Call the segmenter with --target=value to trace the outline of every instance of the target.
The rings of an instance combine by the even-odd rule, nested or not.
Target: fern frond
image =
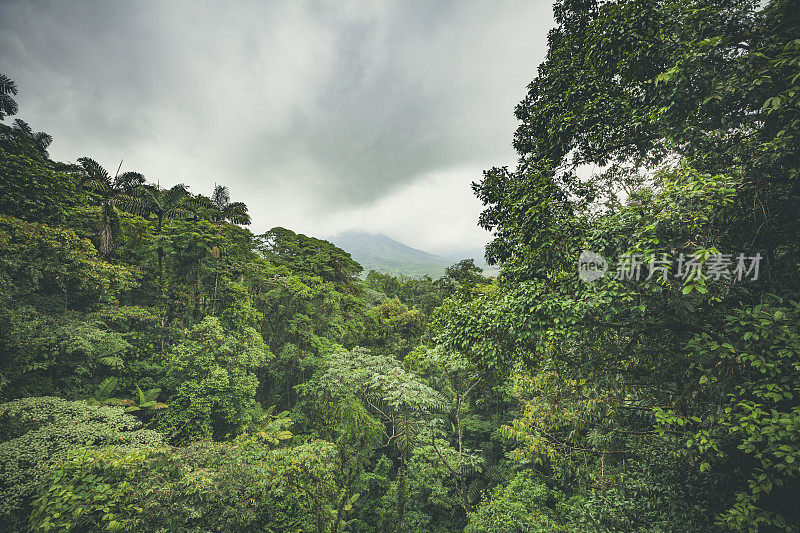
[[[123,368],[124,364],[123,360],[117,356],[107,356],[99,358],[99,362],[106,366],[111,367],[116,369]]]
[[[108,399],[116,388],[118,383],[117,378],[113,377],[109,377],[104,380],[99,385],[97,390],[94,395],[96,399],[100,400],[104,400]]]

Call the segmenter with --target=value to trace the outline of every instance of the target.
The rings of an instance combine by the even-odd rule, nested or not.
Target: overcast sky
[[[349,229],[386,234],[407,244],[439,254],[481,247],[490,237],[476,225],[481,206],[469,188],[485,168],[516,162],[511,143],[516,124],[513,111],[543,58],[552,15],[548,1],[396,2],[197,2],[101,2],[0,0],[0,70],[18,83],[19,117],[55,137],[49,153],[55,159],[69,162],[88,155],[113,172],[124,158],[123,170],[137,170],[165,186],[183,181],[193,192],[209,194],[215,182],[229,186],[233,200],[249,204],[255,233],[278,225],[322,238]]]

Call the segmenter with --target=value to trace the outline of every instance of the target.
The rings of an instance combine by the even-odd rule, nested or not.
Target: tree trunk
[[[217,294],[218,282],[218,272],[215,272],[214,290],[213,295],[211,301],[211,316],[214,316],[215,310],[215,303]]]
[[[406,468],[408,452],[408,444],[404,450],[402,456],[402,463],[398,472],[397,501],[397,522],[394,531],[397,533],[403,533],[403,525],[406,497]]]
[[[101,256],[106,257],[110,252],[112,247],[113,241],[111,223],[111,216],[109,211],[110,207],[109,206],[105,206],[102,213],[99,231],[99,245]]]
[[[159,281],[163,296],[164,270],[163,266],[164,252],[163,246],[160,241],[157,251],[158,257],[159,277]],[[162,225],[163,221],[161,213],[158,215],[157,230],[157,236],[160,238],[162,230]]]
[[[167,309],[166,308],[166,290],[164,278],[164,249],[159,239],[159,245],[157,249],[159,280],[159,295],[161,311],[161,324],[162,328],[161,337],[161,353],[163,356],[165,349],[165,330]],[[163,213],[157,213],[157,235],[160,240],[163,224]]]
[[[463,437],[461,413],[462,397],[463,396],[457,395],[456,417],[458,436],[459,475],[459,491],[461,494],[463,506],[468,515],[470,512],[470,507],[468,495],[466,489],[466,482],[464,472],[463,449]]]

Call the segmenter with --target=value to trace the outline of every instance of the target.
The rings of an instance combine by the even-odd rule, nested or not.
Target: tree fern
[[[11,95],[16,95],[18,91],[15,83],[11,79],[0,73],[0,121],[6,116],[16,115],[18,109],[18,105]]]

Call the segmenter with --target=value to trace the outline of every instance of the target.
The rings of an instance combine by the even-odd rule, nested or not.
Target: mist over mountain
[[[332,243],[350,253],[351,257],[364,267],[365,272],[372,270],[388,273],[394,275],[404,275],[414,277],[428,275],[435,279],[443,275],[447,267],[467,258],[473,258],[481,268],[486,268],[486,264],[482,257],[483,250],[471,250],[445,256],[438,255],[408,246],[385,235],[351,231],[341,233],[327,239]]]

